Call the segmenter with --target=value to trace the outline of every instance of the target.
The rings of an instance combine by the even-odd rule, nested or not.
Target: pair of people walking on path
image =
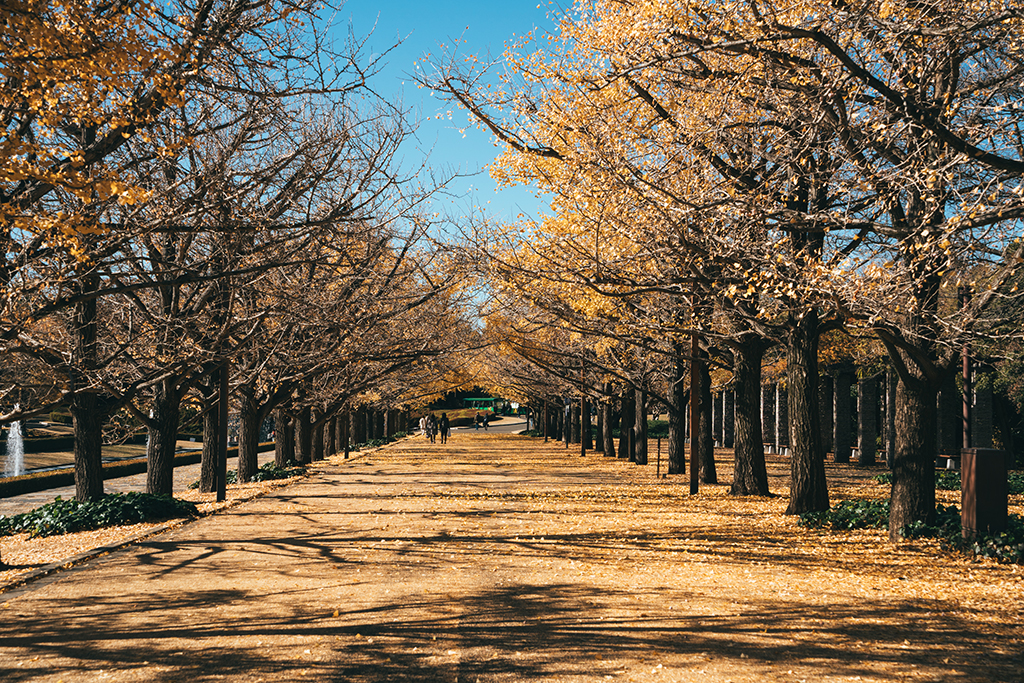
[[[450,433],[450,423],[446,413],[443,413],[439,419],[431,413],[423,416],[420,421],[420,430],[422,434],[429,438],[431,443],[436,443],[436,437],[440,435],[442,444],[446,444]]]
[[[485,430],[488,430],[489,418],[489,413],[477,413],[475,419],[475,428],[478,430],[481,424]]]

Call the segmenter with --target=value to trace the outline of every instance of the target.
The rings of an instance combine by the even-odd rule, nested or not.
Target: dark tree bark
[[[293,429],[291,421],[286,411],[282,408],[278,408],[274,411],[275,415],[275,466],[283,468],[289,461],[294,460],[294,452]]]
[[[901,530],[910,523],[917,521],[933,523],[935,514],[935,460],[938,451],[936,439],[936,417],[937,385],[921,377],[906,377],[902,372],[897,387],[895,420],[896,424],[896,436],[890,505],[889,538],[895,541],[901,537]]]
[[[338,423],[339,430],[338,437],[338,441],[340,445],[340,449],[346,459],[350,456],[350,429],[352,413],[347,407],[342,413],[341,417]]]
[[[254,384],[247,383],[238,387],[239,399],[238,479],[239,482],[249,482],[258,470],[258,453],[259,431],[262,415],[256,400]]]
[[[611,384],[605,384],[605,391],[606,397],[602,407],[604,418],[602,425],[603,454],[607,457],[616,457],[615,443],[613,435],[613,406],[612,402],[614,397]]]
[[[102,445],[102,427],[107,417],[98,393],[88,387],[90,378],[77,372],[71,376],[72,388],[75,392],[69,406],[73,421],[76,499],[81,502],[95,501],[103,496]],[[73,358],[86,374],[98,366],[98,347],[97,303],[95,298],[89,298],[76,304],[73,309],[72,342]],[[96,291],[99,286],[99,277],[94,274],[87,274],[79,279],[79,290],[83,295]]]
[[[86,392],[76,393],[69,406],[73,421],[76,500],[81,502],[98,501],[104,494],[102,463],[102,427],[107,417],[100,398],[95,392]]]
[[[312,430],[311,437],[311,461],[315,462],[324,460],[324,422],[321,410],[317,409],[311,413]]]
[[[571,419],[572,433],[571,442],[574,443],[582,443],[581,424],[581,406],[580,401],[571,401]]]
[[[647,395],[646,391],[641,389],[636,391],[635,406],[635,420],[634,429],[636,441],[634,445],[634,462],[639,465],[648,465]]]
[[[361,406],[352,412],[352,439],[355,444],[365,443],[367,440],[367,407]]]
[[[590,409],[590,402],[585,395],[580,399],[581,427],[581,455],[585,455],[587,450],[593,450],[592,427]]]
[[[633,427],[635,419],[635,389],[631,387],[623,392],[621,401],[621,409],[620,432],[618,458],[628,460],[632,462],[634,458],[632,443],[629,433]]]
[[[712,423],[713,404],[712,400],[710,370],[706,352],[701,352],[701,361],[699,365],[700,385],[700,404],[698,434],[698,448],[700,463],[700,479],[701,483],[717,484],[717,472],[714,457],[714,441]]]
[[[751,337],[743,340],[733,347],[733,385],[735,396],[734,479],[729,492],[734,495],[770,495],[767,477],[760,412],[761,390],[761,366],[765,345],[761,339]]]
[[[796,514],[812,511],[829,510],[829,499],[825,475],[824,458],[820,443],[820,431],[818,415],[818,382],[817,357],[819,332],[817,315],[812,309],[798,319],[791,320],[788,338],[787,365],[789,429],[791,456],[790,502],[785,513]]]
[[[562,408],[563,436],[566,449],[568,449],[570,443],[571,443],[573,434],[572,433],[574,421],[573,416],[573,406],[570,398],[570,402]]]
[[[171,495],[173,491],[173,470],[180,416],[181,393],[174,378],[166,378],[156,385],[150,423],[148,427],[146,493]]]
[[[338,417],[335,413],[327,422],[325,427],[326,431],[325,432],[325,453],[328,455],[334,455],[337,451],[337,431]]]
[[[216,370],[210,374],[208,383],[201,386],[200,391],[202,396],[203,412],[203,441],[200,476],[200,491],[208,493],[215,492],[217,485],[219,421],[218,386],[217,378],[220,370]]]
[[[684,357],[684,349],[683,344],[677,342],[673,344],[675,355],[673,362],[668,393],[669,400],[668,405],[669,431],[668,436],[668,474],[686,474],[686,439],[685,414],[687,402],[686,377],[687,364]]]
[[[295,435],[297,461],[302,464],[308,464],[312,462],[312,438],[311,407],[304,407],[296,416],[295,420],[296,426]]]

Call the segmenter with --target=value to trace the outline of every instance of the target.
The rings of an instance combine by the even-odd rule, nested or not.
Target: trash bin
[[[962,530],[964,538],[971,538],[979,532],[998,532],[1006,529],[1008,518],[1008,453],[997,449],[981,448],[968,448],[961,451]]]

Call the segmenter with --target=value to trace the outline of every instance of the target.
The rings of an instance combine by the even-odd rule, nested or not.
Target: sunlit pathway
[[[306,480],[0,597],[0,681],[202,681],[206,680],[429,681],[982,681],[1020,681],[1022,581],[1011,568],[969,564],[913,546],[891,549],[875,531],[853,536],[821,535],[798,528],[780,514],[786,500],[732,499],[716,486],[691,499],[683,481],[655,480],[654,470],[595,456],[583,458],[557,444],[508,435],[458,432],[447,447],[412,437],[375,453],[326,464]]]

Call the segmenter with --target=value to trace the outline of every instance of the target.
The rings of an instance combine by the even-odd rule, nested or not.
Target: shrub
[[[669,424],[667,420],[647,420],[648,434],[648,438],[656,439],[657,438],[668,438]]]
[[[884,528],[888,526],[889,506],[889,500],[871,500],[853,499],[842,501],[826,511],[802,513],[799,518],[799,525],[811,528],[855,529],[864,528]]]
[[[397,432],[390,437],[384,437],[370,440],[353,445],[351,449],[353,451],[358,451],[367,448],[373,448],[385,445],[406,437],[408,436],[408,432]]]
[[[305,466],[294,461],[290,461],[286,463],[284,468],[278,467],[274,461],[270,461],[261,466],[253,476],[252,481],[257,482],[284,479],[303,475],[306,471]],[[226,475],[226,485],[232,485],[238,483],[237,474],[237,470],[227,470]],[[197,480],[188,485],[189,489],[198,489],[201,481]]]
[[[1015,514],[1009,514],[1006,531],[992,533],[980,533],[971,538],[964,538],[962,534],[961,515],[956,506],[946,506],[938,505],[936,513],[936,522],[932,526],[918,522],[903,528],[901,532],[905,538],[932,537],[938,538],[943,547],[977,557],[984,557],[1005,563],[1024,564],[1024,519]]]
[[[905,526],[901,531],[902,536],[909,539],[927,537],[938,538],[942,547],[978,557],[992,558],[1000,562],[1024,564],[1024,519],[1014,513],[1009,516],[1007,530],[996,533],[981,533],[970,539],[963,539],[960,510],[954,505],[947,506],[937,505],[934,524],[918,522]],[[847,500],[824,512],[802,513],[799,519],[799,525],[814,528],[829,527],[835,529],[884,528],[888,525],[889,501]]]
[[[108,494],[99,500],[85,503],[72,499],[65,500],[59,497],[52,502],[28,512],[8,517],[0,517],[0,536],[28,532],[32,537],[49,536],[110,526],[181,517],[190,518],[198,516],[198,511],[194,503],[179,500],[167,495],[158,495],[136,492]]]
[[[293,461],[289,461],[283,468],[277,466],[275,462],[269,462],[260,467],[258,471],[253,475],[253,481],[265,481],[285,479],[304,475],[306,471],[306,467]]]

